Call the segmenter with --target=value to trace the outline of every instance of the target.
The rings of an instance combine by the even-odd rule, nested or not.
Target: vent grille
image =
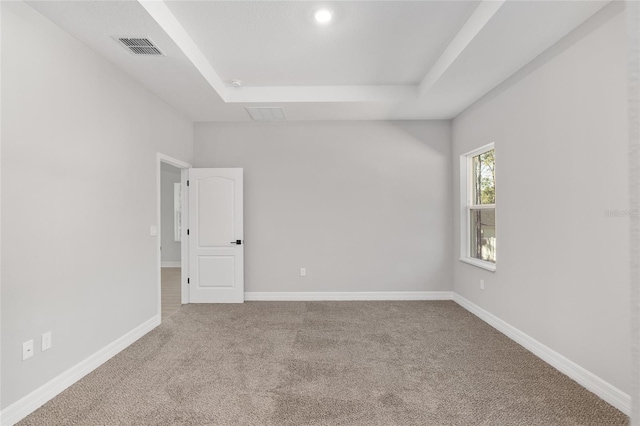
[[[164,56],[163,52],[150,40],[148,38],[136,37],[117,37],[120,43],[128,50],[132,53],[136,55],[153,56]]]
[[[277,107],[245,107],[246,110],[253,120],[258,121],[281,121],[286,119],[283,108]]]

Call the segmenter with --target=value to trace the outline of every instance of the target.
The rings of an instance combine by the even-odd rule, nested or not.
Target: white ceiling
[[[316,25],[312,16],[317,7],[315,3],[301,2],[174,2],[166,2],[171,11],[203,52],[223,81],[239,79],[249,86],[330,85],[414,85],[419,83],[443,50],[478,4],[470,1],[450,2],[343,2],[330,4],[335,16],[330,25]]]
[[[321,3],[310,1],[142,1],[28,1],[30,5],[114,64],[193,121],[237,121],[250,120],[244,106],[278,106],[284,108],[287,120],[427,119],[452,118],[606,5],[609,1],[337,1]],[[166,57],[138,57],[130,54],[114,40],[114,36],[148,36],[166,53]],[[312,20],[313,13],[321,6],[333,9],[335,19],[329,25],[319,26]],[[243,87],[235,88],[229,84],[232,79],[242,79]]]

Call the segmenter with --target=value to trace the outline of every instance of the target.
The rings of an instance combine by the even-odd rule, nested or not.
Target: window
[[[495,153],[494,144],[492,143],[461,156],[461,256],[460,260],[492,271],[496,270],[496,219],[495,214],[496,198],[495,175]]]

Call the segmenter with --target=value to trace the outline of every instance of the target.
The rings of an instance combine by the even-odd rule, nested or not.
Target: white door
[[[201,169],[192,167],[189,171],[188,185],[189,215],[188,235],[189,247],[189,290],[191,303],[242,303],[244,299],[243,248],[243,168]]]

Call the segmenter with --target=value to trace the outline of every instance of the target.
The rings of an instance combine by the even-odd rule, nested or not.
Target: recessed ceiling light
[[[320,9],[315,12],[314,17],[317,23],[322,24],[326,24],[330,22],[332,18],[332,13],[330,10],[326,9]]]

